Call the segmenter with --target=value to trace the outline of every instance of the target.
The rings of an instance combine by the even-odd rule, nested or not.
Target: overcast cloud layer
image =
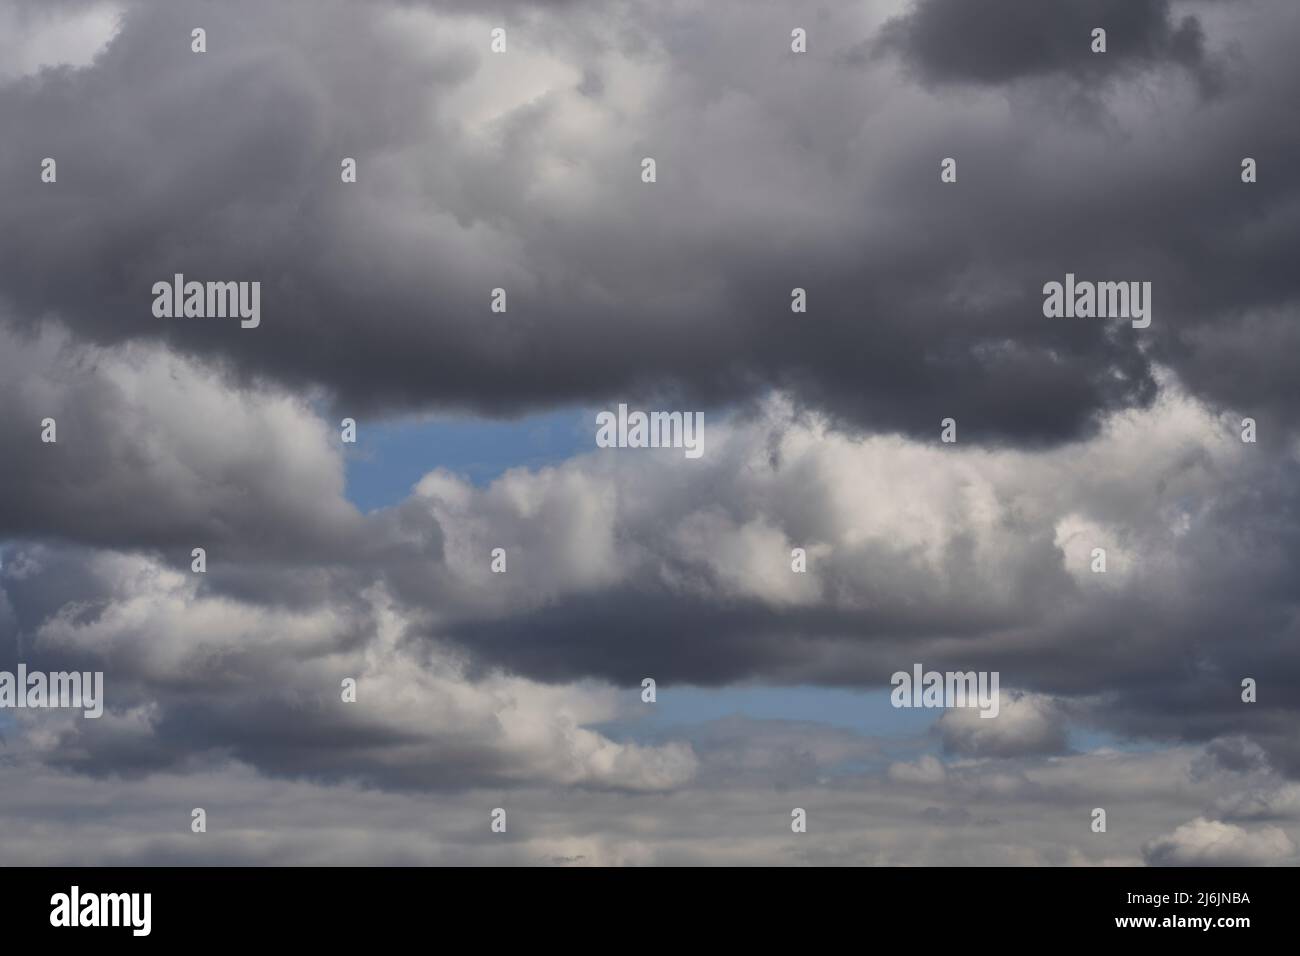
[[[0,668],[104,670],[107,710],[98,721],[59,711],[0,711],[6,832],[39,834],[57,820],[62,839],[6,839],[0,863],[735,863],[1264,865],[1300,863],[1300,358],[1296,93],[1300,9],[1286,0],[999,2],[508,2],[485,14],[468,2],[0,3],[0,484]],[[703,410],[705,451],[597,449],[481,483],[433,466],[401,501],[364,514],[348,498],[348,463],[380,422],[438,411],[486,417],[616,405]],[[990,721],[966,710],[880,734],[822,721],[672,718],[674,688],[831,687],[860,692],[863,723],[890,727],[889,676],[915,664],[1001,673],[1002,713]],[[1043,317],[1041,288],[1066,276],[1152,282],[1152,323]],[[151,285],[178,272],[193,280],[260,280],[263,321],[155,318]],[[509,807],[510,834],[494,842],[488,811]],[[359,448],[339,443],[343,415],[359,420]],[[209,810],[209,834],[188,832],[194,806]],[[790,833],[791,807],[809,810],[808,834]],[[1097,25],[1109,29],[1105,57],[1087,49]],[[939,182],[942,158],[958,158],[958,183]],[[358,183],[339,182],[343,156],[358,159]],[[1091,808],[1107,808],[1108,833],[1089,832]],[[508,53],[489,52],[494,26],[508,28]],[[808,29],[808,53],[789,52],[793,27]],[[508,313],[488,310],[493,287],[508,290]],[[190,52],[192,27],[207,29],[208,53]],[[791,573],[791,549],[807,549],[808,574]],[[958,420],[958,443],[938,441],[946,416]],[[58,420],[58,443],[39,441],[43,418]],[[790,312],[793,287],[807,289],[808,313]],[[207,574],[189,571],[195,546],[208,550]],[[1259,182],[1240,181],[1244,156],[1258,160]],[[45,156],[58,159],[57,183],[39,181]],[[508,574],[488,570],[495,547],[507,550]],[[657,703],[641,702],[642,678],[659,681]],[[657,159],[658,182],[640,182],[644,156]],[[357,703],[339,700],[344,677],[358,680]],[[1258,442],[1241,442],[1243,417],[1257,420]],[[1258,703],[1241,701],[1245,677],[1259,681]]]

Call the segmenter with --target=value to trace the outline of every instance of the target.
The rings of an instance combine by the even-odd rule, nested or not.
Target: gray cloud
[[[1259,0],[1228,16],[1217,4],[1102,3],[982,4],[978,23],[949,3],[847,5],[809,18],[810,54],[790,55],[786,7],[509,3],[510,55],[487,52],[487,16],[463,3],[126,3],[112,39],[80,3],[21,18],[23,55],[1,78],[0,201],[0,666],[103,668],[112,696],[100,722],[29,713],[5,726],[2,786],[60,798],[16,800],[6,826],[72,817],[102,862],[324,862],[1293,863],[1300,758],[1295,572],[1300,563],[1295,312],[1300,205],[1286,172],[1300,148],[1291,115],[1295,5]],[[706,456],[600,451],[479,485],[437,469],[395,506],[363,516],[347,499],[338,417],[438,408],[492,415],[625,400],[706,409]],[[736,719],[637,732],[638,684],[887,687],[889,674],[919,661],[934,669],[998,669],[1009,701],[996,721],[949,713],[915,738],[881,740],[828,724]],[[1063,274],[1154,282],[1152,328],[1042,317],[1040,288]],[[151,283],[172,275],[263,282],[263,326],[152,317]],[[501,801],[523,809],[516,838],[486,847],[469,836]],[[1069,752],[1073,730],[1158,744],[1155,753]],[[232,826],[196,850],[184,813],[203,803]],[[1077,807],[1122,804],[1107,840],[1090,839]],[[24,837],[0,850],[7,863],[69,859]],[[1104,13],[1113,51],[1103,63],[1086,53],[1086,30]],[[446,807],[427,839],[408,836],[431,791]],[[111,790],[123,807],[96,823],[75,810]],[[183,796],[176,839],[159,826],[165,789]],[[810,840],[790,845],[789,809],[810,808]],[[891,718],[885,693],[864,696],[863,718]],[[936,442],[940,418],[958,419],[958,445]],[[357,185],[337,181],[341,156],[359,158]],[[943,156],[959,158],[959,184],[937,181]],[[193,24],[209,29],[209,53],[188,52]],[[58,157],[58,184],[37,181],[41,157]],[[1259,444],[1237,440],[1242,416],[1259,419]],[[193,546],[209,549],[208,575],[188,573]],[[1239,182],[1244,155],[1260,160],[1260,183]],[[357,705],[339,702],[341,677],[360,680]],[[486,554],[507,548],[509,574],[490,574]],[[809,290],[809,314],[789,312],[791,287]],[[509,289],[508,314],[487,311],[493,287]],[[636,178],[645,155],[659,159],[658,184]],[[794,546],[808,548],[809,574],[790,573]],[[38,441],[43,417],[58,419],[58,444]],[[1260,681],[1258,704],[1239,700],[1244,676]],[[1109,550],[1105,576],[1088,570],[1095,546]]]
[[[697,405],[742,402],[775,385],[850,425],[932,435],[940,418],[960,412],[967,440],[1051,443],[1090,431],[1105,411],[1152,400],[1151,355],[1163,357],[1214,398],[1263,410],[1295,395],[1284,351],[1256,348],[1252,327],[1283,330],[1297,291],[1285,252],[1297,232],[1282,168],[1297,146],[1290,126],[1271,122],[1294,62],[1267,32],[1222,37],[1250,49],[1257,81],[1205,108],[1170,88],[1155,127],[1138,92],[1121,84],[1104,104],[1110,124],[1081,123],[1029,93],[1008,116],[998,91],[966,104],[919,97],[900,86],[893,102],[868,93],[891,81],[887,64],[855,77],[838,66],[833,46],[867,26],[840,13],[815,28],[816,42],[831,47],[794,72],[775,6],[735,21],[726,37],[697,14],[626,7],[589,19],[580,5],[559,24],[538,13],[516,32],[517,54],[487,53],[484,20],[458,18],[445,30],[426,8],[328,2],[299,17],[292,5],[200,7],[213,49],[192,55],[186,37],[197,12],[182,4],[129,6],[116,38],[89,68],[52,70],[0,87],[0,121],[25,133],[0,148],[0,187],[12,227],[1,239],[0,290],[26,322],[50,312],[98,343],[157,337],[188,353],[228,362],[237,374],[323,387],[348,409],[439,405],[502,414],[564,402],[658,395]],[[1063,273],[1153,280],[1157,318],[1146,336],[1097,322],[1044,320],[1039,288]],[[173,274],[263,281],[266,322],[253,332],[216,321],[154,319],[148,287]],[[1160,40],[1164,4],[1128,4],[1151,50],[1181,49],[1182,27]],[[61,158],[60,183],[42,188],[34,177],[41,155]],[[1266,171],[1252,188],[1237,182],[1237,159],[1251,153]],[[336,180],[342,155],[360,159],[361,182],[345,188]],[[960,157],[961,185],[938,183],[938,159]],[[659,159],[661,182],[645,187],[637,178],[641,156]],[[507,316],[488,312],[489,290],[502,285],[511,295]],[[810,314],[789,313],[792,287],[809,289]],[[1232,342],[1226,370],[1219,341]]]
[[[239,761],[127,779],[92,779],[12,757],[0,764],[13,836],[0,847],[5,865],[39,864],[452,865],[717,865],[721,863],[785,865],[1143,865],[1140,847],[1178,830],[1202,805],[1231,790],[1220,780],[1188,784],[1187,770],[1195,752],[1070,756],[1034,769],[1035,784],[1017,766],[975,763],[953,768],[942,784],[853,775],[778,790],[717,775],[711,783],[672,795],[534,786],[473,788],[439,795],[434,805],[424,793],[265,777]],[[1246,829],[1233,843],[1254,862],[1295,863],[1278,851],[1297,834],[1293,823]],[[1099,796],[1123,802],[1124,812],[1110,814],[1107,834],[1090,833],[1087,810]],[[198,805],[208,810],[209,831],[200,841],[189,832],[189,809]],[[510,830],[506,836],[489,833],[489,813],[497,805],[508,810]],[[797,805],[808,811],[809,831],[795,838],[789,830],[790,810]],[[66,839],[51,842],[46,827],[56,822]],[[746,735],[737,723],[728,731],[738,740]],[[758,725],[752,729],[760,739],[772,729]]]
[[[1191,71],[1206,92],[1216,91],[1222,83],[1222,68],[1207,55],[1203,26],[1197,16],[1176,17],[1170,0],[1075,0],[1050,6],[1028,0],[993,0],[976,5],[953,0],[915,0],[907,13],[886,23],[878,40],[880,50],[898,53],[925,81],[997,84],[1027,78],[1063,74],[1093,85],[1117,76],[1126,77],[1133,71],[1174,64]],[[1096,27],[1108,31],[1105,55],[1091,52],[1092,32]]]
[[[263,561],[311,552],[325,560],[355,545],[362,516],[344,498],[343,462],[326,427],[305,402],[281,392],[235,390],[218,374],[156,348],[138,347],[114,351],[83,347],[54,328],[29,336],[0,327],[0,438],[7,450],[8,465],[0,475],[0,535],[61,537],[94,544],[165,548],[187,566],[192,546]],[[43,420],[55,419],[56,442],[42,442]]]

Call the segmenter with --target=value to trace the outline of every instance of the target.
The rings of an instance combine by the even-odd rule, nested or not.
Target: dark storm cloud
[[[914,0],[911,11],[885,24],[878,41],[880,50],[896,53],[926,81],[996,84],[1029,77],[1063,73],[1091,83],[1102,83],[1118,69],[1139,70],[1172,63],[1190,70],[1208,92],[1221,83],[1220,69],[1206,53],[1203,26],[1194,15],[1176,19],[1169,0],[1076,0],[1047,4],[1029,0],[987,0],[978,4],[957,0]],[[1091,52],[1093,28],[1107,30],[1106,54]]]
[[[55,313],[81,336],[103,343],[144,336],[295,387],[323,384],[346,411],[438,405],[502,414],[560,403],[640,396],[703,406],[744,400],[776,385],[846,424],[932,435],[941,417],[961,417],[966,441],[1054,442],[1088,432],[1102,412],[1152,399],[1151,357],[1176,362],[1216,397],[1259,406],[1294,393],[1289,361],[1239,333],[1294,300],[1297,281],[1284,252],[1299,233],[1282,164],[1297,152],[1294,125],[1274,123],[1296,68],[1257,33],[1233,40],[1256,45],[1251,93],[1221,98],[1212,117],[1176,98],[1164,129],[1082,128],[1031,96],[997,129],[974,126],[935,100],[856,121],[859,102],[886,74],[855,78],[812,53],[794,60],[779,42],[789,27],[766,8],[721,30],[717,17],[624,6],[593,20],[576,5],[563,22],[539,18],[513,35],[519,55],[492,56],[481,20],[420,34],[419,7],[336,4],[131,5],[113,42],[88,69],[47,71],[0,87],[0,122],[24,133],[0,143],[0,181],[8,227],[0,237],[0,290],[24,322]],[[1098,321],[1044,319],[1040,286],[1070,270],[1082,277],[1153,280],[1156,318],[1146,334]],[[250,331],[231,321],[153,318],[150,286],[178,271],[190,278],[261,280],[264,323]],[[1156,5],[1133,4],[1145,50],[1202,49]],[[1247,150],[1261,158],[1262,182],[1243,187],[1235,165]],[[938,158],[960,157],[960,186],[938,183]],[[49,154],[61,162],[57,186],[37,182],[39,160]],[[360,182],[343,187],[337,174],[343,155],[360,160]],[[189,52],[189,28],[201,20],[209,32],[209,53]],[[1037,51],[1040,38],[1007,31],[997,42]],[[809,315],[790,314],[790,288],[808,288]],[[639,183],[642,156],[658,158],[659,183]],[[628,63],[653,76],[630,101]],[[488,312],[489,291],[507,288],[509,314]],[[1227,369],[1208,356],[1231,342]],[[1269,376],[1249,374],[1258,360],[1273,363]]]

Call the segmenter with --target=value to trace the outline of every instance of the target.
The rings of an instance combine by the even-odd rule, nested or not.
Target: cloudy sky
[[[1300,863],[1300,143],[1300,6],[1288,0],[368,0],[0,0],[0,669],[103,671],[106,711],[0,710],[0,864],[886,864],[1148,865]],[[890,674],[914,668],[999,672],[1001,713],[891,707]],[[154,316],[152,286],[174,276],[261,283],[261,323]],[[596,413],[618,406],[704,413],[704,451],[596,447]],[[1150,281],[1152,322],[1043,316],[1043,285],[1070,273],[1091,281]]]

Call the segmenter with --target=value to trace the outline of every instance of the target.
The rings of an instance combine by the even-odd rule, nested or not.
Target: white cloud
[[[1199,818],[1180,826],[1170,834],[1154,839],[1143,846],[1143,856],[1151,865],[1181,866],[1247,866],[1282,862],[1295,855],[1295,845],[1285,832],[1276,827],[1263,827],[1249,831],[1237,825]]]
[[[947,776],[943,763],[932,755],[924,754],[912,762],[895,762],[888,767],[888,775],[890,779],[903,784],[935,784],[944,782]]]
[[[117,31],[124,5],[114,2],[90,2],[66,5],[20,3],[0,7],[0,83],[35,73],[41,69],[60,66],[83,67],[91,63],[97,53],[107,46]]]
[[[1001,704],[996,718],[981,717],[979,709],[971,707],[947,709],[936,724],[947,751],[968,756],[1019,756],[1062,752],[1067,744],[1065,716],[1056,701],[1043,695],[1019,693],[1000,688]]]

